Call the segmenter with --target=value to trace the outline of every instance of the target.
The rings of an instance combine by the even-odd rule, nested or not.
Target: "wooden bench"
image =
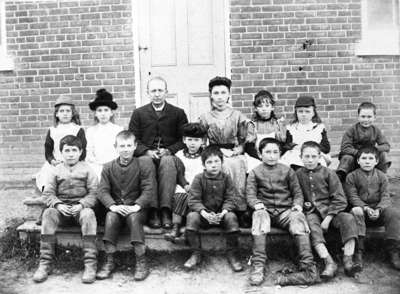
[[[24,240],[39,240],[41,226],[36,224],[36,222],[44,208],[43,197],[33,197],[25,199],[24,203],[27,210],[26,221],[17,228],[20,238]],[[146,240],[146,244],[149,249],[160,251],[172,251],[189,249],[185,246],[174,244],[165,240],[164,237],[165,229],[153,229],[144,225]],[[223,230],[216,228],[212,228],[208,230],[200,230],[201,245],[204,250],[223,250],[225,247],[225,239]],[[81,235],[79,226],[74,226],[70,227],[60,227],[56,234],[58,243],[67,246],[75,245],[76,246],[81,246]],[[241,228],[240,231],[239,243],[241,248],[250,249],[252,244],[251,229],[247,228]],[[119,250],[129,250],[133,247],[129,244],[128,232],[123,230],[117,246]],[[367,229],[367,237],[372,238],[383,238],[385,231],[383,227],[376,227]],[[276,228],[272,228],[270,234],[268,235],[270,239],[276,239],[289,238],[287,231]],[[98,246],[99,250],[103,249],[102,239],[104,231],[103,227],[99,226],[97,232]]]

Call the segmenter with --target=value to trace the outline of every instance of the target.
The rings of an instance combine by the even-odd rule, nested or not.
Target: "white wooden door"
[[[225,75],[225,39],[224,0],[139,0],[138,14],[139,22],[139,44],[141,95],[141,104],[149,103],[146,93],[146,85],[150,76],[162,75],[168,81],[168,101],[184,109],[190,121],[195,121],[199,115],[209,109],[208,80],[217,75]]]

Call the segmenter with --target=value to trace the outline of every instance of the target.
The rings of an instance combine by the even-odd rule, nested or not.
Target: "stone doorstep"
[[[168,232],[168,230],[160,229],[153,229],[147,226],[144,226],[146,245],[148,248],[156,251],[174,251],[188,249],[188,246],[174,244],[164,239],[164,233]],[[201,230],[200,235],[202,247],[205,250],[221,250],[225,248],[225,239],[223,230],[218,228],[212,228],[208,230]],[[81,231],[78,226],[72,226],[68,227],[61,227],[56,231],[57,243],[67,246],[71,246],[72,245],[80,247],[82,246]],[[36,221],[28,220],[17,228],[20,239],[25,240],[32,236],[39,238],[40,234],[41,226],[36,224]],[[129,241],[129,234],[127,230],[123,230],[117,245],[118,250],[123,251],[133,249]],[[241,229],[240,237],[239,240],[241,248],[250,248],[251,240],[251,229]],[[104,233],[104,227],[99,226],[97,230],[97,243],[99,249],[103,250],[102,238]],[[278,229],[273,229],[273,235],[287,235],[285,231]],[[184,234],[184,228],[180,231]]]
[[[164,233],[168,231],[161,229],[153,229],[147,226],[144,226],[146,245],[148,248],[156,251],[175,251],[187,249],[189,248],[186,246],[174,244],[165,240]],[[213,228],[206,230],[201,230],[200,233],[202,248],[207,251],[223,250],[225,247],[225,242],[224,231],[219,228]],[[57,242],[67,247],[72,245],[82,247],[81,232],[79,226],[72,226],[70,227],[62,227],[57,230]],[[17,228],[20,239],[25,240],[33,236],[39,238],[41,226],[37,225],[35,221],[29,220]],[[250,249],[252,244],[251,228],[240,228],[239,243],[240,248]],[[122,233],[117,246],[120,251],[130,250],[133,247],[130,245],[128,232],[125,229]],[[367,238],[384,238],[385,231],[384,227],[367,228]],[[271,231],[268,235],[269,238],[275,238],[280,239],[285,238],[289,238],[288,232],[278,228],[271,228]],[[99,226],[97,232],[98,249],[103,250],[102,238],[104,233],[104,227]],[[182,233],[185,232],[183,228]]]
[[[25,223],[19,226],[17,230],[21,239],[27,240],[31,237],[40,237],[41,226],[36,224],[37,220],[45,207],[43,199],[40,195],[40,197],[29,197],[25,199],[24,204],[26,208],[26,212]],[[160,251],[175,251],[189,248],[186,246],[174,244],[164,239],[164,235],[167,231],[163,229],[153,229],[147,226],[143,226],[146,237],[146,244],[149,249]],[[203,250],[223,250],[225,247],[225,239],[223,230],[219,228],[212,228],[208,230],[200,230],[200,236]],[[62,227],[57,230],[57,242],[65,246],[74,245],[80,247],[82,246],[81,233],[79,226],[73,226],[69,227]],[[250,228],[240,228],[239,244],[241,248],[251,249],[252,239]],[[117,245],[118,249],[122,251],[131,249],[132,247],[129,241],[127,229],[122,233]],[[367,228],[367,237],[374,238],[384,238],[384,227]],[[271,228],[268,238],[276,238],[280,239],[289,237],[288,231],[277,228]],[[103,244],[102,239],[104,232],[104,227],[99,226],[97,232],[98,248],[103,251]],[[182,233],[185,231],[183,227]]]

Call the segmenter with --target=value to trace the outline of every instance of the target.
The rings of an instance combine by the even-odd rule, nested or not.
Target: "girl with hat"
[[[113,160],[118,157],[118,154],[114,147],[116,135],[124,129],[122,127],[114,123],[114,111],[118,107],[117,103],[113,101],[113,95],[104,89],[97,90],[95,99],[89,103],[89,107],[94,113],[94,120],[96,124],[87,129],[87,156],[86,161],[89,163],[100,179],[103,164]]]
[[[61,163],[63,160],[59,147],[59,143],[62,138],[68,135],[73,135],[79,137],[83,143],[84,151],[86,147],[86,142],[85,133],[81,125],[79,116],[71,97],[67,95],[60,95],[55,103],[54,118],[54,126],[49,128],[45,141],[45,155],[46,161],[38,174],[36,174],[36,184],[39,190],[43,191],[49,175],[55,166]],[[86,152],[82,152],[80,160],[84,160],[85,158]]]
[[[282,163],[290,166],[295,169],[304,165],[300,156],[300,149],[303,143],[307,141],[313,141],[321,145],[321,157],[320,164],[323,166],[327,166],[331,163],[331,158],[329,154],[330,150],[330,144],[327,135],[327,131],[316,110],[316,106],[314,98],[310,96],[301,96],[296,100],[294,114],[294,119],[287,128],[286,140],[284,148],[288,151],[281,157]]]
[[[254,108],[254,112],[251,123],[249,126],[248,135],[249,143],[246,144],[246,154],[248,165],[248,172],[261,163],[260,156],[258,151],[258,146],[261,140],[268,137],[276,139],[283,144],[286,139],[286,128],[284,124],[284,118],[282,117],[278,119],[274,111],[276,99],[269,91],[264,90],[260,90],[255,96],[253,103]]]

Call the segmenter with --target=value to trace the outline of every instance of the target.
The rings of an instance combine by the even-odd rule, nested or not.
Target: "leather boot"
[[[251,285],[257,286],[263,283],[264,279],[264,270],[266,259],[266,235],[261,235],[253,236],[253,253],[251,261],[252,261],[252,266],[249,275],[249,281]]]
[[[292,285],[310,285],[319,282],[318,273],[317,267],[315,263],[309,263],[311,264],[301,266],[300,271],[286,274],[282,273],[278,274],[276,281],[276,284],[283,286]]]
[[[295,238],[295,242],[298,248],[299,264],[300,268],[305,267],[309,264],[314,264],[314,261],[311,246],[309,235],[308,234],[306,235],[296,235]]]
[[[109,278],[111,274],[115,268],[114,255],[113,253],[107,253],[106,256],[106,261],[103,265],[99,272],[96,274],[96,278],[100,280],[106,279]]]
[[[357,243],[357,246],[354,254],[353,269],[354,273],[359,272],[361,272],[363,268],[363,261],[364,243],[364,237],[359,236]]]
[[[173,224],[172,232],[164,234],[164,239],[173,243],[175,243],[175,239],[179,237],[180,235],[180,224]]]
[[[298,249],[299,261],[299,272],[297,272],[286,274],[282,274],[278,275],[277,280],[277,284],[282,285],[309,285],[317,283],[319,281],[319,277],[317,267],[313,259],[310,240],[308,233],[307,235],[295,235],[295,241]]]
[[[193,270],[195,268],[200,264],[201,260],[201,256],[200,249],[201,251],[200,239],[198,233],[193,231],[187,230],[186,233],[186,237],[189,244],[193,252],[190,258],[186,261],[184,265],[185,269],[189,270]]]
[[[160,217],[159,219],[158,210],[156,208],[152,208],[151,210],[150,208],[149,214],[148,225],[152,228],[160,228],[161,226]]]
[[[143,256],[136,256],[136,262],[135,269],[134,280],[139,281],[146,279],[149,274],[147,259],[145,254],[141,255]]]
[[[96,280],[97,262],[97,256],[98,252],[96,244],[96,236],[83,236],[83,246],[84,258],[83,256],[84,262],[84,271],[81,279],[83,283],[92,283]]]
[[[162,208],[161,211],[161,217],[162,227],[165,229],[171,229],[172,227],[172,218],[170,209],[166,208]]]
[[[231,267],[234,272],[239,272],[243,270],[243,267],[236,255],[236,251],[238,247],[238,234],[236,231],[235,233],[231,233],[227,234],[227,260]]]
[[[264,279],[264,264],[258,263],[253,263],[250,272],[249,277],[249,281],[251,285],[257,286],[263,283]]]
[[[38,269],[35,272],[33,277],[33,281],[39,283],[44,281],[49,277],[47,276],[51,274],[55,248],[55,242],[47,242],[41,241],[40,244],[40,260]]]
[[[387,245],[390,261],[390,265],[391,263],[392,267],[398,270],[400,270],[400,264],[399,247],[399,242],[395,240],[388,240],[387,243],[389,245]]]
[[[323,259],[325,266],[324,270],[323,271],[320,276],[325,279],[329,279],[334,277],[337,271],[337,265],[330,254],[328,257],[324,259]]]
[[[355,272],[356,274],[356,270],[354,267],[353,260],[353,256],[351,255],[343,255],[343,261],[344,271],[346,275],[350,277],[354,277]]]

